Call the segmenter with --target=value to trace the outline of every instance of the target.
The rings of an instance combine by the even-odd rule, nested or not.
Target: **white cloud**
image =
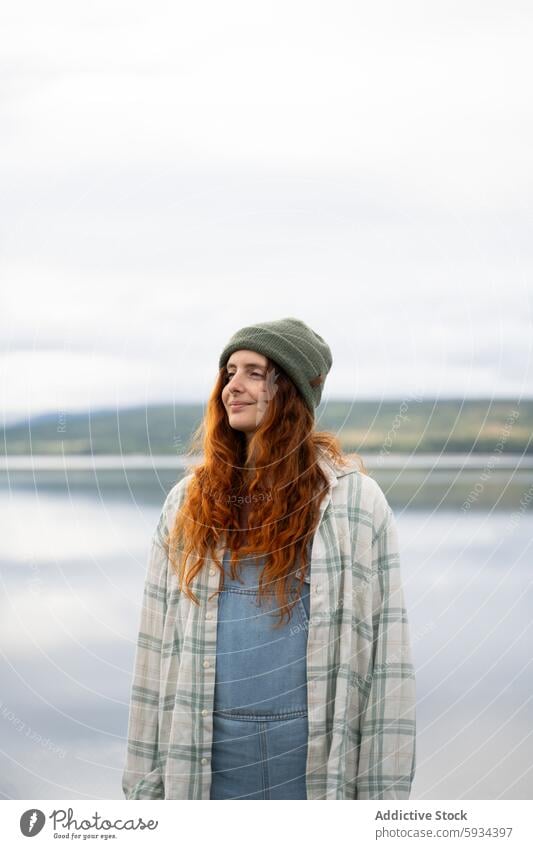
[[[429,395],[531,393],[531,247],[528,214],[532,176],[533,115],[528,106],[533,18],[527,4],[484,2],[450,2],[443,7],[412,1],[400,4],[278,2],[262,8],[243,2],[143,6],[140,2],[18,4],[4,14],[0,44],[7,69],[0,115],[0,173],[4,184],[0,265],[6,291],[0,312],[2,403],[5,414],[162,400],[205,400],[214,379],[218,354],[230,334],[245,323],[292,314],[304,318],[340,352],[326,389],[333,398],[350,394],[401,396],[417,387]]]

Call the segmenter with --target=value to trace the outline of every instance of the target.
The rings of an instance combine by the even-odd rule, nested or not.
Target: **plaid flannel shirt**
[[[318,460],[330,483],[320,505],[320,520],[312,541],[310,571],[310,616],[307,647],[308,739],[306,778],[307,799],[408,799],[415,771],[416,728],[415,707],[415,677],[411,657],[409,628],[402,589],[396,520],[378,482],[354,468],[340,469],[322,454]],[[162,543],[185,497],[191,473],[180,480],[169,492],[152,538],[142,604],[130,704],[126,760],[121,784],[126,799],[210,799],[218,599],[219,571],[210,560],[193,581],[192,588],[201,602],[198,606],[179,591],[177,577],[169,565]],[[218,547],[217,556],[221,558],[225,547]]]

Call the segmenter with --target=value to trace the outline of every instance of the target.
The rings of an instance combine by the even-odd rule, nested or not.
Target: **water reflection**
[[[0,793],[3,798],[120,798],[130,684],[148,547],[166,493],[178,476],[170,469],[167,475],[125,481],[115,472],[103,482],[92,477],[62,490],[59,482],[12,481],[0,491],[0,551],[3,600],[0,627],[2,649],[1,746],[4,753]],[[403,577],[417,671],[418,717],[417,775],[411,798],[531,798],[531,612],[532,608],[531,551],[533,524],[531,509],[520,507],[520,495],[527,489],[527,480],[516,481],[513,500],[503,509],[460,510],[460,506],[405,509],[405,502],[391,499],[399,527]]]

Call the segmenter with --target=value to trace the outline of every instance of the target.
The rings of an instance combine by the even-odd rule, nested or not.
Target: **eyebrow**
[[[257,363],[255,363],[251,362],[253,363],[248,363],[244,364],[244,367],[248,368],[249,367],[253,367],[264,368],[267,366]],[[226,367],[228,369],[231,367],[237,365],[234,363],[228,363]]]

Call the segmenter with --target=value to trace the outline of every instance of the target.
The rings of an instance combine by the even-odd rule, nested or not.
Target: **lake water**
[[[6,799],[120,799],[131,679],[148,548],[166,494],[179,475],[170,463],[167,468],[5,470],[0,479],[0,575],[2,581],[0,731],[2,758],[0,797]],[[530,468],[494,469],[482,479],[482,470],[410,467],[391,466],[374,473],[394,509],[399,528],[403,578],[417,677],[418,708],[417,772],[412,794],[413,799],[530,799],[533,791],[533,693],[532,610],[533,473]]]

